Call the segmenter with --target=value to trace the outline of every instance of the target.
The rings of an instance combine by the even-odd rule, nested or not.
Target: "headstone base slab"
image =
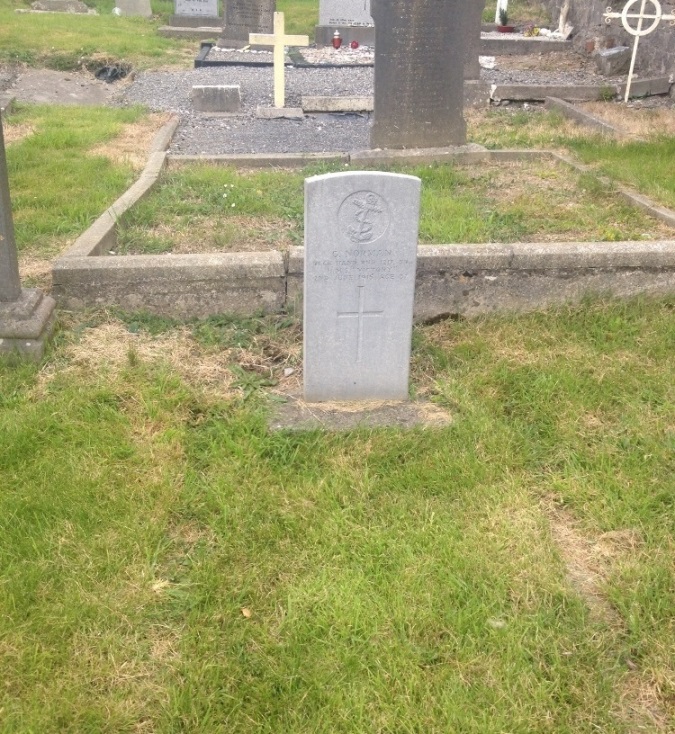
[[[277,406],[270,420],[270,429],[275,430],[286,430],[297,431],[321,429],[332,431],[343,431],[361,428],[394,427],[404,429],[421,428],[442,428],[452,423],[452,416],[435,404],[421,401],[372,401],[356,403],[351,402],[307,403],[298,395],[287,395],[288,401]]]
[[[0,354],[10,354],[14,352],[25,358],[38,360],[42,358],[45,345],[53,330],[55,318],[54,313],[56,304],[53,298],[43,295],[41,291],[34,289],[22,289],[21,296],[17,301],[7,302],[0,302]]]
[[[210,28],[218,34],[222,31],[222,18],[215,16],[196,16],[172,15],[169,20],[169,27],[174,28],[197,28],[199,29]]]

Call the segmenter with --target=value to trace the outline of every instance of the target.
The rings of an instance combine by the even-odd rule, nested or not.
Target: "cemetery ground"
[[[570,732],[671,732],[675,726],[675,511],[675,299],[600,299],[533,314],[449,319],[414,327],[410,398],[428,401],[451,419],[444,428],[270,432],[268,415],[302,383],[301,332],[298,314],[179,321],[123,312],[60,313],[57,334],[41,365],[0,364],[0,733],[9,732]],[[613,187],[622,182],[668,207],[675,207],[672,110],[620,108],[621,126],[638,137],[621,143],[592,134],[547,111],[501,109],[469,116],[470,139],[490,147],[553,148],[575,156],[594,169],[586,175],[549,163],[474,168],[435,166],[414,169],[425,181],[422,234],[425,242],[571,238],[673,238],[666,226],[618,203]],[[49,286],[50,263],[139,175],[149,142],[167,117],[140,108],[59,108],[23,104],[4,118],[15,224],[24,285]],[[190,229],[208,246],[240,248],[243,233],[263,248],[300,242],[301,179],[320,170],[259,172],[195,167],[168,169],[162,188],[124,223],[125,248],[194,247]],[[155,55],[167,64],[188,56],[174,41]],[[72,58],[79,37],[66,50],[45,46],[45,59]],[[612,105],[592,107],[595,115],[617,116]],[[38,20],[47,34],[56,21]]]
[[[140,314],[62,312],[55,342],[38,367],[0,363],[1,566],[0,731],[282,731],[669,732],[674,724],[673,609],[675,302],[670,298],[618,302],[595,299],[542,313],[449,320],[415,326],[411,397],[428,400],[452,419],[444,429],[270,432],[266,416],[301,382],[301,333],[297,314],[178,322]],[[23,107],[7,117],[7,148],[21,261],[47,286],[40,263],[47,264],[138,175],[138,150],[164,120],[140,109]],[[493,147],[548,145],[566,150],[671,207],[674,194],[671,137],[663,135],[659,111],[634,116],[645,142],[605,142],[547,112],[505,109],[470,118],[471,136]],[[517,193],[535,179],[553,213],[557,187],[572,195],[579,181],[563,167],[485,172],[438,166],[419,170],[439,192],[440,212],[426,204],[426,237],[445,238],[445,188],[459,193],[466,182],[483,190],[475,202],[466,192],[465,226],[479,227],[487,209],[506,211],[509,196],[488,197],[489,184]],[[206,211],[260,222],[266,216],[292,230],[297,219],[300,174],[224,171]],[[588,174],[570,220],[578,231],[591,231],[605,207],[611,212],[603,227],[613,236],[662,236],[662,225],[610,208],[606,188]],[[172,209],[190,186],[212,188],[213,174],[198,167],[174,171],[184,189],[163,210],[178,234]],[[534,220],[538,238],[546,222],[530,210],[518,219],[520,229]],[[252,209],[263,186],[273,215]]]

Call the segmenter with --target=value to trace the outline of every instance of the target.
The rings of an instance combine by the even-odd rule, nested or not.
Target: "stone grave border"
[[[130,311],[142,310],[181,318],[229,312],[242,315],[298,309],[302,299],[304,247],[294,247],[286,254],[279,251],[174,255],[106,255],[115,245],[118,219],[152,190],[164,168],[197,161],[219,165],[232,165],[244,168],[267,167],[298,167],[320,160],[362,164],[365,168],[395,163],[421,163],[451,160],[466,163],[552,159],[581,171],[585,167],[555,152],[539,150],[511,150],[489,151],[471,145],[466,148],[314,154],[175,156],[166,153],[178,123],[177,117],[162,128],[153,141],[147,165],[136,182],[82,234],[68,250],[54,262],[52,270],[52,293],[60,307],[69,310],[115,307]],[[616,297],[675,294],[675,240],[634,242],[593,242],[419,246],[414,319],[420,321],[456,314],[471,316],[488,312],[533,310],[568,302],[577,302],[588,294],[606,294]],[[620,185],[616,190],[633,204],[675,227],[675,213]]]
[[[609,82],[605,84],[591,85],[504,84],[490,85],[486,82],[466,80],[465,85],[477,82],[486,88],[488,99],[497,104],[501,102],[544,102],[550,97],[570,101],[596,101],[605,99],[609,92],[621,98],[625,94],[626,83]],[[631,98],[640,98],[655,95],[664,95],[669,93],[675,86],[668,75],[634,80],[631,89]],[[249,67],[272,66],[272,60],[208,60],[208,54],[215,44],[210,42],[202,42],[198,56],[194,59],[194,68],[237,66]],[[299,68],[331,69],[372,67],[374,64],[312,64],[305,61],[297,50],[291,49],[287,55],[287,64]],[[354,110],[351,97],[325,97],[331,100],[330,111],[337,112],[349,112]],[[339,107],[342,99],[345,107]]]

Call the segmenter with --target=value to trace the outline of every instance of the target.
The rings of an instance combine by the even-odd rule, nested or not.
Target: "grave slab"
[[[307,178],[305,185],[304,396],[307,402],[382,400],[407,400],[421,181],[413,176],[373,172],[348,172]]]
[[[241,93],[239,85],[196,85],[192,87],[191,97],[195,109],[201,112],[227,114],[233,114],[241,111]]]

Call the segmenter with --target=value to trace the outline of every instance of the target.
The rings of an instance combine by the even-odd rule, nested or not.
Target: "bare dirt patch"
[[[137,122],[125,125],[121,133],[112,140],[90,150],[91,155],[103,156],[108,158],[115,163],[132,166],[136,170],[141,170],[147,163],[149,150],[153,139],[157,132],[173,117],[168,113],[150,113]]]
[[[78,71],[62,72],[45,69],[25,69],[20,72],[11,91],[18,101],[39,104],[74,105],[87,105],[104,106],[112,100],[117,91],[116,86],[101,81],[88,71]]]

